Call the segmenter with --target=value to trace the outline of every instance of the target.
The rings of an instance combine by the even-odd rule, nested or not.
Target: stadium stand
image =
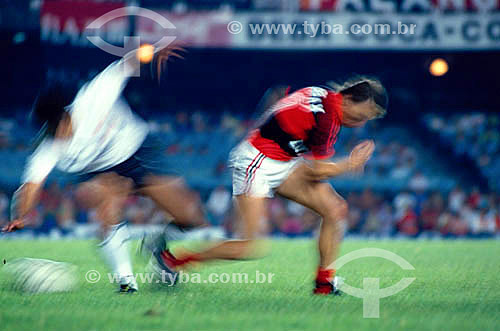
[[[465,114],[455,114],[452,116],[448,116],[436,114],[430,114],[425,117],[425,123],[430,130],[438,135],[442,144],[446,145],[451,148],[457,157],[466,157],[473,161],[480,173],[487,178],[490,187],[499,190],[500,186],[497,175],[500,171],[500,135],[499,131],[500,127],[500,117],[497,113],[488,115],[480,112],[473,112]]]
[[[482,193],[475,189],[464,190],[457,185],[457,180],[446,174],[444,165],[431,161],[437,159],[409,130],[399,127],[381,127],[375,122],[361,129],[343,129],[336,145],[338,157],[347,155],[356,142],[369,138],[376,140],[377,149],[363,177],[345,177],[332,180],[334,185],[347,199],[350,207],[347,225],[348,233],[352,235],[385,236],[490,236],[500,231],[499,198],[496,193]],[[149,121],[151,130],[164,142],[168,161],[165,166],[175,170],[199,191],[206,204],[209,217],[213,225],[223,227],[228,234],[235,232],[239,222],[231,222],[235,217],[232,209],[230,179],[230,170],[225,167],[229,152],[248,131],[253,122],[248,118],[227,113],[201,112],[190,113],[181,111],[174,114],[156,118]],[[91,224],[96,222],[94,214],[82,209],[74,199],[75,179],[55,172],[50,178],[50,182],[44,192],[41,205],[32,216],[38,225],[33,233],[45,235],[74,234],[79,224]],[[0,157],[7,161],[0,164],[0,180],[4,193],[0,193],[0,206],[1,224],[7,221],[9,206],[7,195],[17,185],[22,172],[24,162],[30,151],[30,142],[35,134],[25,121],[5,119],[0,121]],[[278,236],[311,236],[319,225],[319,219],[315,214],[294,203],[277,199],[272,202],[267,224],[263,224],[261,231]],[[150,200],[135,197],[128,199],[126,217],[133,224],[155,223],[162,224],[169,217],[156,210]],[[492,127],[483,123],[484,116],[475,115],[468,117],[458,117],[451,122],[463,127],[465,120],[468,135],[472,135],[471,141],[480,141],[492,148],[494,135],[486,134],[487,138],[473,138],[479,126],[483,129]],[[443,124],[443,119],[436,117],[427,117],[432,129]],[[459,135],[454,129],[443,130],[445,139]],[[468,150],[470,146],[457,144],[457,152]]]

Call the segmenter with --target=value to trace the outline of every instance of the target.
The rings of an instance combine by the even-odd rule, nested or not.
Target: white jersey
[[[73,135],[65,141],[45,138],[28,160],[23,176],[23,182],[41,183],[55,167],[65,172],[74,173],[86,173],[105,170],[119,164],[133,155],[139,148],[145,139],[149,130],[147,124],[132,112],[128,103],[120,96],[131,74],[121,60],[110,65],[91,81],[84,85],[78,92],[73,102],[69,107],[73,130]]]

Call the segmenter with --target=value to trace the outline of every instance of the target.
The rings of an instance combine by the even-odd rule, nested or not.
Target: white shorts
[[[289,175],[301,160],[301,158],[295,158],[289,161],[280,161],[272,159],[264,155],[247,141],[244,141],[234,148],[231,152],[229,160],[229,167],[232,168],[233,195],[247,194],[256,197],[274,197],[274,192]]]

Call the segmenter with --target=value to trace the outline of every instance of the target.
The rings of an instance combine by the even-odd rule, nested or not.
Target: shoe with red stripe
[[[334,295],[339,296],[343,293],[339,289],[342,283],[342,278],[335,276],[335,270],[331,269],[326,269],[318,268],[317,276],[315,282],[315,287],[312,294],[325,295]]]
[[[161,257],[163,261],[164,264],[169,268],[176,271],[182,269],[186,268],[188,265],[200,261],[197,254],[192,253],[184,256],[182,258],[178,258],[173,255],[167,248],[166,250],[165,250],[161,253]]]
[[[313,291],[313,294],[326,295],[333,295],[338,296],[342,295],[342,292],[334,285],[333,280],[332,282],[322,283],[315,282],[315,287]],[[337,278],[339,277],[335,277],[335,279]]]
[[[170,280],[174,280],[174,285],[178,279],[177,275],[177,271],[175,269],[175,264],[170,263],[168,259],[163,257],[168,253],[174,260],[175,258],[166,248],[167,246],[167,242],[165,236],[163,232],[150,235],[145,235],[142,240],[140,246],[140,250],[143,255],[148,251],[152,254],[148,265],[148,269],[160,276],[163,282],[170,282]]]

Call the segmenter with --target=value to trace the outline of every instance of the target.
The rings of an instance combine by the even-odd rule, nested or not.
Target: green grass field
[[[142,284],[139,294],[121,295],[114,293],[117,285],[108,283],[106,270],[93,241],[64,241],[56,242],[34,241],[0,241],[0,258],[8,261],[18,257],[45,258],[74,263],[78,266],[79,285],[77,289],[69,293],[31,295],[14,291],[4,272],[0,273],[0,330],[69,330],[121,330],[125,329],[156,330],[296,330],[313,329],[344,330],[402,329],[471,330],[500,329],[500,241],[346,241],[342,248],[342,254],[361,248],[375,247],[385,249],[400,255],[414,266],[416,270],[403,270],[390,261],[378,258],[365,258],[354,261],[342,267],[338,274],[346,279],[347,284],[361,288],[365,277],[380,277],[380,288],[393,285],[404,277],[417,277],[407,289],[380,301],[380,319],[364,319],[362,300],[348,295],[340,297],[319,297],[311,295],[312,284],[316,258],[314,241],[272,241],[272,253],[266,258],[254,261],[216,264],[200,269],[202,279],[213,273],[248,272],[251,280],[256,271],[275,274],[272,283],[258,284],[219,283],[215,284],[197,283],[180,284],[170,288],[156,284]],[[103,276],[100,282],[92,284],[85,281],[84,274],[90,269],[97,269]],[[135,273],[144,271],[146,262],[136,256]]]

